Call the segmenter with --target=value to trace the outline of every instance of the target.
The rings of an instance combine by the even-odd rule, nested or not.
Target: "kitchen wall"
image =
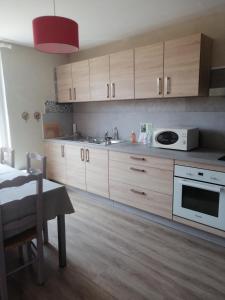
[[[150,44],[161,41],[166,40],[172,39],[200,32],[204,33],[210,37],[214,39],[213,51],[212,56],[212,66],[215,67],[225,66],[225,7],[223,6],[219,12],[212,14],[196,18],[185,20],[179,22],[167,24],[168,25],[154,30],[150,30],[144,34],[132,37],[119,41],[114,41],[108,44],[90,49],[84,50],[70,56],[70,60],[71,62],[85,59],[119,51],[122,50]]]
[[[84,135],[95,136],[103,136],[105,130],[109,130],[117,125],[119,132],[120,139],[128,139],[132,130],[136,132],[138,137],[140,122],[152,122],[154,127],[170,127],[183,126],[198,127],[201,133],[200,138],[200,145],[204,147],[225,150],[225,97],[198,97],[193,98],[160,99],[144,100],[120,101],[78,103],[74,104],[74,120],[77,124],[78,128]]]
[[[16,149],[16,167],[25,167],[25,153],[28,151],[33,151],[42,153],[43,149],[42,136],[42,122],[34,120],[33,115],[35,111],[43,112],[44,106],[44,102],[48,99],[54,99],[55,95],[54,79],[54,75],[53,71],[55,66],[66,63],[69,59],[63,55],[54,55],[44,54],[35,50],[32,48],[15,45],[12,45],[12,49],[2,49],[2,57],[6,89],[6,93],[9,117],[10,129],[12,143],[12,147]],[[30,113],[30,119],[26,122],[21,118],[21,114],[24,110]]]
[[[225,150],[225,97],[206,97],[202,98],[195,97],[195,98],[159,99],[124,101],[119,101],[88,103],[80,103],[74,104],[74,122],[78,123],[78,128],[86,135],[102,136],[105,130],[117,126],[119,130],[120,137],[123,139],[128,139],[132,129],[139,133],[139,126],[141,122],[152,122],[155,127],[169,127],[184,126],[199,127],[201,131],[201,146],[221,149]],[[169,24],[165,27],[152,31],[150,31],[140,36],[132,37],[122,41],[115,41],[106,45],[85,50],[70,56],[70,61],[76,61],[106,54],[126,49],[149,44],[164,40],[171,39],[199,32],[203,32],[214,39],[212,59],[212,66],[215,67],[225,66],[225,9],[221,9],[221,12],[202,17],[184,21],[174,24]]]

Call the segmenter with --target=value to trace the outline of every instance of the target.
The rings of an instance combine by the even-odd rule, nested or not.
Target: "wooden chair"
[[[41,172],[43,176],[44,179],[46,179],[46,164],[47,160],[46,156],[43,156],[37,153],[27,152],[26,155],[27,166],[26,167],[26,172],[29,174],[35,174]],[[43,229],[44,239],[44,243],[47,244],[49,239],[48,236],[48,225],[47,221],[44,221]],[[32,162],[35,161],[39,163],[40,167],[40,169],[34,168],[32,166]]]
[[[5,164],[11,166],[11,167],[15,167],[15,153],[14,149],[9,148],[5,147],[1,147],[3,148],[0,148],[0,162],[1,164]]]
[[[10,223],[4,224],[3,216],[2,211],[2,207],[0,204],[0,284],[1,300],[8,300],[7,280],[7,276],[8,276],[36,262],[37,262],[37,280],[38,284],[44,284],[43,271],[43,251],[42,228],[43,220],[42,197],[43,184],[42,175],[40,174],[38,175],[20,176],[12,180],[8,180],[0,184],[1,193],[4,193],[4,188],[6,193],[8,188],[20,187],[27,183],[32,181],[36,181],[36,192],[34,195],[26,197],[16,201],[23,201],[25,198],[32,197],[32,200],[36,201],[34,215],[23,217],[22,219],[20,218]],[[30,250],[31,248],[33,252],[28,255],[29,259],[28,261],[16,269],[8,273],[6,272],[5,251],[9,248],[15,248],[22,247],[26,244]],[[8,238],[4,238],[9,229],[12,230],[20,228],[23,228],[24,224],[27,224],[29,217],[29,229],[12,237]],[[38,240],[36,246],[35,246],[32,241],[34,239]]]

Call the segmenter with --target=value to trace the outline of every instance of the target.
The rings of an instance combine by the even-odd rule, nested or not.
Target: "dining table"
[[[43,178],[43,217],[44,221],[48,221],[57,218],[58,244],[59,267],[63,269],[66,265],[66,242],[65,219],[65,214],[71,214],[75,212],[65,186],[55,182]],[[0,191],[0,202],[2,215],[3,225],[12,222],[30,214],[33,210],[35,203],[32,199],[31,195],[35,195],[36,183],[33,181],[31,182],[19,187],[13,187],[1,190]],[[7,165],[0,164],[0,183],[7,180],[11,180],[19,176],[25,176],[24,171],[13,168]],[[27,229],[28,228],[20,228],[11,230],[9,225],[9,230],[4,233],[4,238],[9,238],[18,234]]]

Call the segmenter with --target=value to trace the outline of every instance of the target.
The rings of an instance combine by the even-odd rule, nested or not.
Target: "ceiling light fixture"
[[[56,16],[55,11],[55,0],[53,0],[54,16],[43,16],[35,18],[32,22],[33,26],[34,47],[39,50],[43,52],[52,53],[62,53],[62,54],[75,52],[79,50],[79,43],[78,24],[74,20],[58,16]]]

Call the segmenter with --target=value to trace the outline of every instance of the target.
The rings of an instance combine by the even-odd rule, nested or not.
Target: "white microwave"
[[[197,128],[159,128],[154,130],[153,135],[153,147],[154,147],[179,150],[187,151],[198,147],[199,143],[199,129]]]

